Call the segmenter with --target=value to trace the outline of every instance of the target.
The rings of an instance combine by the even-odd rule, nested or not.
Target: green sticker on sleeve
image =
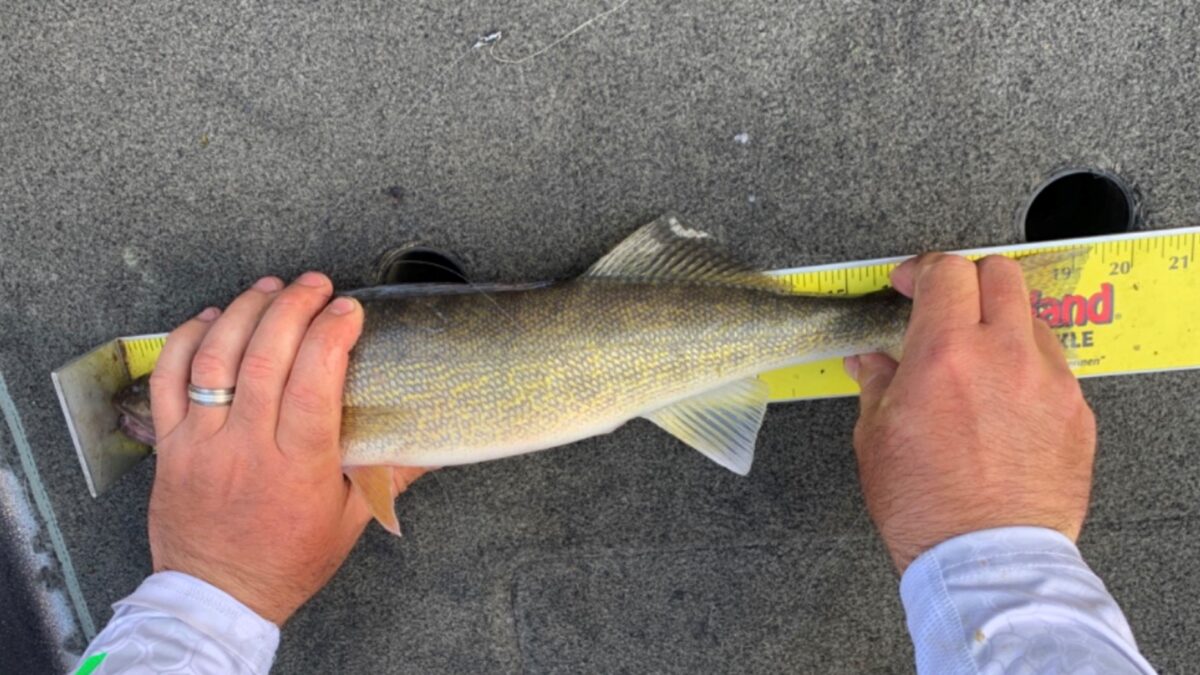
[[[82,662],[75,675],[91,675],[101,664],[107,656],[107,653],[102,652],[94,655],[88,658]]]

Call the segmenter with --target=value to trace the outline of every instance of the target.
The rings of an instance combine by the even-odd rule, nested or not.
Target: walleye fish
[[[706,235],[667,215],[641,228],[578,277],[567,281],[518,284],[411,284],[351,290],[364,306],[364,329],[351,355],[345,387],[342,437],[344,470],[369,503],[373,516],[391,532],[400,533],[390,491],[392,466],[435,467],[479,462],[546,449],[612,431],[631,419],[642,416],[727,469],[744,476],[751,468],[755,442],[767,406],[768,392],[759,373],[816,359],[882,351],[898,357],[911,306],[909,300],[891,290],[851,298],[795,294],[784,281],[731,260]],[[129,426],[153,425],[143,415]],[[136,406],[127,400],[125,414]]]

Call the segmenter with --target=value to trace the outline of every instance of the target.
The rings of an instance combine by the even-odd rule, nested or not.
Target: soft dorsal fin
[[[766,384],[756,377],[736,381],[645,415],[650,421],[719,464],[740,475],[748,475],[753,459],[755,442],[766,409],[769,391]]]
[[[665,281],[681,281],[750,287],[777,292],[788,292],[789,288],[785,283],[730,258],[714,244],[710,234],[685,227],[675,216],[666,215],[640,228],[593,265],[583,276]]]

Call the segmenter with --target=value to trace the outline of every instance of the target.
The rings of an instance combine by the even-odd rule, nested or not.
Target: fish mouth
[[[133,440],[154,447],[156,438],[150,402],[149,376],[143,376],[115,394],[110,401],[118,414],[117,429]]]
[[[153,447],[156,442],[155,432],[152,423],[149,424],[139,416],[129,413],[123,413],[119,416],[118,423],[118,429],[127,436],[133,440]]]

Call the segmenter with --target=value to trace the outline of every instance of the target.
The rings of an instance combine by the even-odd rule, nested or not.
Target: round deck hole
[[[1105,171],[1090,169],[1071,169],[1055,173],[1037,189],[1022,213],[1021,226],[1025,240],[1032,242],[1075,238],[1120,233],[1133,229],[1136,221],[1136,207],[1132,191],[1119,177]]]
[[[466,283],[467,279],[463,267],[454,256],[447,252],[428,247],[416,245],[408,245],[390,249],[381,256],[378,263],[375,283],[379,285],[414,283]]]

